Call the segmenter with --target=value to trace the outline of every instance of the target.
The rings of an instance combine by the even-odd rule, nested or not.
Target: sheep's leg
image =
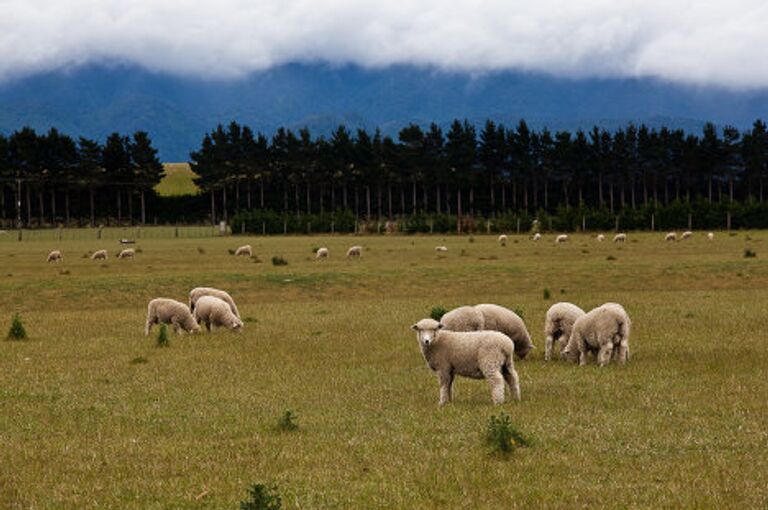
[[[602,345],[598,353],[598,363],[601,368],[610,362],[614,348],[613,343],[611,342],[607,342]]]
[[[438,374],[440,385],[440,399],[439,403],[442,406],[448,403],[452,400],[452,385],[454,377],[453,373],[449,371],[443,371]]]
[[[154,323],[154,321],[152,318],[148,318],[145,325],[145,335],[148,336]]]
[[[629,354],[629,349],[627,340],[622,340],[618,345],[617,349],[615,350],[616,354],[616,361],[621,365],[625,364],[628,358]]]
[[[506,365],[506,371],[504,374],[504,378],[509,388],[512,395],[512,398],[518,401],[521,400],[520,391],[519,378],[517,373],[511,363]]]
[[[179,323],[177,317],[176,319],[175,317],[171,319],[171,323],[173,327],[174,331],[174,333],[179,334],[181,327],[180,323]]]
[[[212,321],[208,320],[203,321],[205,322],[206,329],[209,333],[211,330],[211,322]]]
[[[567,346],[568,341],[568,337],[564,336],[561,336],[557,343],[559,347],[559,355],[560,359],[565,359],[565,357],[564,352]]]
[[[588,352],[586,348],[584,347],[585,348],[580,348],[580,352],[579,363],[580,366],[585,366],[587,363],[587,358]]]
[[[546,337],[545,342],[545,361],[550,361],[553,348],[553,346],[554,340],[552,335],[549,333]]]
[[[493,403],[497,405],[499,404],[503,404],[504,400],[504,395],[505,381],[499,369],[490,373],[486,373],[485,376],[491,388],[491,394]]]

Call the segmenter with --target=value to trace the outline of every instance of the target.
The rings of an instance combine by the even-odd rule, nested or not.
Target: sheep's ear
[[[414,324],[409,327],[413,330],[418,330],[417,324]]]

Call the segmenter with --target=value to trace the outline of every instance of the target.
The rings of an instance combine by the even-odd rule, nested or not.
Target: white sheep
[[[599,242],[603,242],[605,239],[605,235],[603,234],[599,234],[596,236],[596,240]]]
[[[677,240],[677,237],[675,232],[670,232],[666,234],[664,240],[669,242],[669,241],[673,242]]]
[[[322,247],[317,250],[315,258],[318,259],[326,258],[329,256],[329,252],[328,248],[324,247]]]
[[[532,238],[533,241],[539,241],[541,238],[542,237],[540,233],[535,233]]]
[[[436,252],[447,252],[448,250],[449,249],[445,246],[436,246],[435,249]]]
[[[49,254],[47,258],[47,262],[58,262],[63,261],[63,257],[61,251],[59,250],[54,250],[49,253]]]
[[[574,322],[585,313],[581,308],[571,303],[565,302],[553,304],[546,313],[544,330],[545,338],[545,361],[550,361],[554,344],[558,344],[561,356],[570,338]]]
[[[614,303],[606,303],[578,318],[573,325],[571,336],[565,349],[562,354],[565,358],[573,362],[578,361],[580,365],[586,365],[588,352],[597,353],[597,363],[602,367],[614,359],[620,364],[624,364],[629,357],[629,341],[631,322],[627,313],[621,305]]]
[[[712,241],[713,239],[714,241],[714,234],[713,232],[709,232],[707,235],[708,240]]]
[[[212,326],[217,327],[225,327],[231,330],[239,331],[243,328],[243,323],[240,318],[233,313],[228,303],[217,297],[211,296],[202,296],[197,300],[193,314],[194,320],[199,324],[205,324],[207,330],[210,331]]]
[[[246,244],[237,248],[234,254],[236,256],[246,256],[251,257],[252,255],[252,248],[250,244]]]
[[[498,240],[499,244],[503,247],[505,247],[507,243],[508,239],[507,235],[504,234],[500,234],[502,235],[499,235]]]
[[[440,323],[448,330],[462,332],[479,331],[484,329],[484,319],[482,313],[473,306],[461,306],[444,314],[440,319]]]
[[[681,240],[688,239],[692,237],[693,233],[690,231],[684,231],[681,236]]]
[[[495,405],[504,403],[505,383],[509,388],[514,400],[520,400],[519,378],[513,363],[514,344],[511,339],[502,333],[492,331],[470,332],[454,332],[443,329],[443,325],[432,319],[423,319],[410,327],[416,331],[421,351],[429,367],[437,373],[440,386],[440,394],[439,405],[444,405],[452,400],[452,383],[456,375],[477,379],[485,378],[491,387],[492,400]]]
[[[568,235],[566,234],[561,234],[557,236],[555,240],[555,243],[558,244],[564,243],[568,241]]]
[[[626,242],[627,237],[625,233],[619,233],[614,236],[613,241],[614,243],[623,242],[621,243]]]
[[[105,260],[109,257],[108,256],[107,250],[101,250],[96,251],[92,254],[91,259],[94,260]]]
[[[204,296],[212,296],[222,300],[228,304],[233,314],[239,318],[241,317],[235,302],[229,293],[220,289],[205,287],[198,287],[191,290],[189,294],[189,308],[191,312],[194,312],[197,301]]]
[[[146,322],[145,327],[145,334],[149,335],[151,329],[154,324],[171,324],[177,333],[181,330],[191,333],[195,333],[200,332],[200,327],[194,319],[188,307],[183,303],[167,298],[157,298],[150,301],[148,305]]]
[[[360,257],[362,254],[362,247],[357,245],[351,247],[347,250],[346,257]]]
[[[133,258],[135,254],[135,250],[132,248],[126,248],[128,249],[123,249],[118,255],[117,259]]]
[[[440,318],[440,322],[448,331],[465,332],[489,330],[503,333],[509,337],[514,343],[515,352],[520,359],[524,358],[533,347],[530,335],[522,319],[513,311],[495,304],[480,304],[475,306],[463,306],[450,311]]]

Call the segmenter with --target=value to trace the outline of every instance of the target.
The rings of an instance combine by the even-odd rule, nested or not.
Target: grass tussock
[[[507,455],[513,452],[520,447],[526,447],[530,445],[529,440],[513,426],[510,416],[506,412],[502,411],[499,415],[493,415],[489,418],[484,435],[484,442],[494,453],[502,455]]]
[[[27,339],[27,333],[21,319],[20,314],[14,313],[12,320],[11,325],[6,337],[7,340],[22,340]]]
[[[280,510],[282,507],[282,500],[278,492],[277,487],[273,485],[255,484],[249,489],[247,499],[240,502],[239,510]]]
[[[170,341],[169,337],[168,328],[166,324],[160,324],[158,333],[156,339],[156,347],[167,347],[170,345]]]

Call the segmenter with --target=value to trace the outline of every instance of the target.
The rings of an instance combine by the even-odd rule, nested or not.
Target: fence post
[[[651,215],[651,231],[654,232],[655,232],[655,215],[653,212]]]
[[[175,226],[174,233],[175,238],[178,238],[179,236],[179,230],[178,226],[179,225]]]
[[[521,228],[521,221],[519,216],[517,217],[516,226],[517,234],[520,234]]]
[[[430,234],[433,234],[434,232],[434,220],[432,219],[430,219],[429,226],[430,230]]]
[[[22,228],[19,228],[18,231],[18,241],[21,242],[22,240]]]
[[[689,231],[692,230],[692,214],[689,213],[688,218],[688,229]]]
[[[486,220],[486,226],[487,234],[490,234],[491,232],[491,222],[490,220]]]
[[[334,234],[335,232],[335,221],[331,221],[331,234]]]
[[[731,227],[731,215],[730,211],[728,212],[727,213],[727,231],[729,231],[730,233]]]

